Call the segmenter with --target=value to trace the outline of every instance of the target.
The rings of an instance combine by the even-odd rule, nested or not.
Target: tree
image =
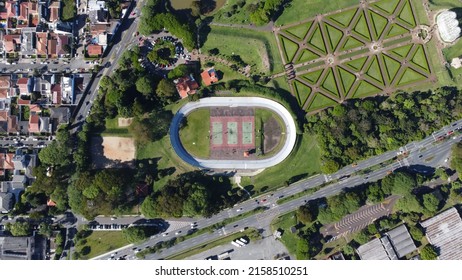
[[[207,217],[210,215],[207,215],[210,205],[210,198],[211,196],[209,191],[203,186],[198,184],[194,184],[191,189],[183,206],[183,214],[188,216],[192,216],[201,215]]]
[[[141,205],[141,212],[145,217],[150,218],[154,218],[159,216],[158,212],[156,210],[156,206],[155,199],[150,196],[149,196],[147,197],[146,197]]]
[[[339,163],[336,162],[332,160],[325,160],[323,165],[321,166],[321,170],[323,173],[330,174],[335,172],[339,170],[340,166]]]
[[[191,4],[190,9],[191,7],[191,14],[193,17],[197,17],[201,15],[201,2],[199,1],[192,1]]]
[[[206,52],[211,56],[215,56],[219,54],[220,52],[218,48],[213,48],[211,49],[210,49]]]
[[[435,193],[427,193],[429,194],[424,194],[422,198],[423,198],[423,205],[427,211],[428,210],[432,214],[437,212],[439,208],[440,201],[438,199],[434,194]]]
[[[52,232],[52,229],[50,224],[44,223],[42,222],[39,226],[39,234],[43,235],[47,237],[50,237]]]
[[[153,93],[153,85],[152,81],[149,77],[145,76],[141,76],[143,77],[138,78],[136,82],[136,89],[141,93],[146,96],[148,96]]]
[[[309,223],[313,222],[313,218],[310,210],[308,206],[307,205],[303,205],[299,207],[297,211],[297,219],[304,223]]]
[[[409,226],[409,231],[412,238],[417,242],[421,242],[422,239],[424,235],[423,234],[422,230],[416,226]]]
[[[369,240],[369,238],[366,233],[363,232],[365,231],[362,231],[355,235],[354,239],[357,243],[361,245],[367,243]]]
[[[177,100],[178,96],[175,85],[174,83],[166,79],[162,79],[159,83],[157,87],[156,92],[157,95],[164,103],[169,104]]]
[[[436,260],[438,256],[438,255],[435,249],[432,245],[428,244],[425,247],[424,246],[420,252],[420,255],[422,260]]]
[[[300,238],[297,242],[297,247],[296,256],[297,260],[305,260],[310,259],[310,251],[309,244],[308,240],[304,239],[305,238]]]
[[[10,223],[6,224],[6,229],[14,236],[28,236],[31,234],[31,230],[30,225],[28,222],[24,221],[25,222],[17,222],[12,224]]]
[[[422,212],[422,208],[419,202],[416,198],[415,196],[411,195],[400,198],[394,206],[395,210],[399,210],[405,213],[410,213],[415,212],[413,213],[418,213]]]
[[[123,229],[123,233],[126,240],[131,243],[134,243],[142,241],[148,238],[150,236],[147,234],[146,227],[138,226],[133,226],[125,229]]]
[[[171,80],[178,78],[183,77],[189,74],[190,72],[188,65],[184,64],[180,64],[168,73],[168,78]]]
[[[411,191],[412,189],[416,187],[416,182],[415,178],[411,175],[407,173],[403,172],[398,172],[393,174],[393,183],[392,192],[393,194],[404,195],[408,195]]]

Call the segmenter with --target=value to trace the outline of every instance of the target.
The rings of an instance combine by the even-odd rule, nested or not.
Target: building
[[[458,21],[456,12],[447,10],[448,11],[444,11],[437,15],[436,20],[436,21],[438,28],[439,33],[442,40],[449,43],[453,42],[459,37],[461,33],[461,29],[459,26],[459,21]]]
[[[66,124],[69,122],[70,116],[70,109],[67,107],[56,107],[58,108],[51,107],[53,108],[49,108],[50,112],[50,122],[52,131],[56,131],[61,124]]]
[[[46,245],[43,238],[38,235],[34,236],[26,237],[14,237],[10,236],[0,237],[0,260],[43,260],[45,256]]]
[[[103,47],[101,45],[93,44],[89,44],[91,45],[87,45],[87,53],[89,57],[98,57],[102,55],[103,53]]]
[[[456,208],[453,207],[433,217],[422,222],[421,225],[425,230],[427,239],[428,239],[429,243],[439,249],[439,254],[438,259],[443,260],[462,260],[462,220]]]
[[[12,53],[20,51],[21,43],[21,35],[17,34],[11,35],[13,34],[8,34],[10,35],[4,35],[3,38],[3,48],[6,53]]]
[[[394,249],[398,257],[401,258],[405,256],[406,255],[411,253],[417,249],[414,242],[411,237],[409,233],[409,232],[404,224],[402,224],[396,228],[386,233],[386,234],[389,238]]]
[[[206,70],[204,70],[201,74],[201,76],[202,80],[206,86],[210,86],[210,85],[219,81],[218,76],[214,68],[210,68]]]
[[[174,81],[177,90],[179,94],[182,99],[187,97],[196,93],[196,91],[199,87],[198,83],[196,82],[194,78],[191,73],[191,75],[182,77]]]
[[[0,192],[0,213],[4,213],[3,214],[7,213],[13,209],[14,203],[14,197],[12,193]]]
[[[405,225],[403,224],[388,232],[384,236],[380,238],[376,238],[369,242],[361,246],[357,250],[358,254],[362,260],[397,260],[412,252],[416,250],[416,247]]]

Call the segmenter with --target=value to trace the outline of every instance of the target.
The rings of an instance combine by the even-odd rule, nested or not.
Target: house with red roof
[[[38,133],[40,132],[39,121],[39,116],[35,114],[30,114],[29,120],[28,131],[30,133]]]
[[[51,3],[48,8],[49,8],[49,22],[51,22],[53,23],[58,21],[59,19],[60,2],[59,1],[55,1]]]
[[[48,54],[47,48],[48,40],[48,33],[44,32],[37,32],[36,35],[36,55],[42,57],[46,57]]]
[[[88,56],[93,57],[98,57],[102,55],[103,51],[103,49],[101,45],[93,44],[89,45],[87,45],[87,50]]]
[[[20,95],[29,95],[28,84],[28,82],[29,78],[22,77],[24,78],[19,78],[16,83],[17,87],[18,85]]]
[[[219,81],[218,76],[214,68],[210,68],[205,70],[201,73],[201,76],[202,80],[206,86],[210,86],[210,85]]]
[[[194,78],[191,73],[191,75],[182,77],[174,81],[177,90],[179,94],[182,99],[187,97],[196,93],[196,91],[199,87],[198,83],[196,82]]]
[[[20,50],[21,40],[21,35],[17,34],[11,35],[13,34],[3,35],[3,47],[6,53],[11,53],[16,52]]]

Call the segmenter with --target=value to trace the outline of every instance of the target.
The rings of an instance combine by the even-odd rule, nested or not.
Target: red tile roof
[[[7,120],[8,116],[8,112],[6,111],[0,111],[0,122],[8,121]]]
[[[8,133],[14,133],[18,132],[17,117],[18,116],[8,116],[8,122],[7,129]]]
[[[53,104],[61,104],[62,102],[62,96],[61,85],[59,84],[55,84],[51,86],[51,88],[52,100]]]
[[[27,94],[29,93],[27,88],[28,78],[19,78],[17,81],[17,85],[19,88],[20,94]]]
[[[40,132],[39,127],[39,116],[34,114],[30,114],[29,122],[29,126],[28,129],[29,133],[38,133]]]
[[[29,105],[31,102],[31,100],[27,100],[19,98],[18,99],[18,105]]]
[[[37,32],[36,35],[37,38],[36,43],[36,51],[38,55],[47,55],[47,40],[48,34],[43,32]]]
[[[21,44],[20,37],[20,35],[18,34],[12,35],[11,34],[3,36],[4,46],[5,51],[8,52],[12,52],[16,51],[17,47],[17,46]]]
[[[8,97],[8,93],[9,89],[0,89],[0,98],[3,99],[7,98]]]
[[[103,53],[102,48],[102,46],[93,44],[87,46],[87,51],[89,56],[99,56]]]
[[[50,12],[50,16],[49,21],[52,22],[59,20],[59,13],[60,3],[55,1],[49,6]]]
[[[209,68],[211,69],[204,70],[201,74],[202,79],[205,85],[208,86],[214,83],[218,82],[218,77],[214,68]]]
[[[177,90],[179,94],[182,99],[187,97],[188,95],[192,95],[196,93],[196,89],[200,87],[199,86],[195,80],[191,79],[191,77],[189,76],[185,76],[183,77],[178,79],[176,85]]]
[[[32,105],[28,105],[28,106],[30,110],[30,112],[35,112],[33,113],[41,112],[41,109],[39,105],[35,104],[30,104]]]
[[[0,88],[10,88],[11,84],[10,83],[10,76],[0,76]]]

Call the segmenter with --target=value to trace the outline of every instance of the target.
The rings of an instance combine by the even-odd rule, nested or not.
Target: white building
[[[459,23],[457,19],[457,15],[455,12],[451,11],[444,11],[439,14],[436,19],[439,32],[440,36],[442,40],[449,43],[453,42],[458,38],[459,38],[461,32],[461,28],[459,27]]]

